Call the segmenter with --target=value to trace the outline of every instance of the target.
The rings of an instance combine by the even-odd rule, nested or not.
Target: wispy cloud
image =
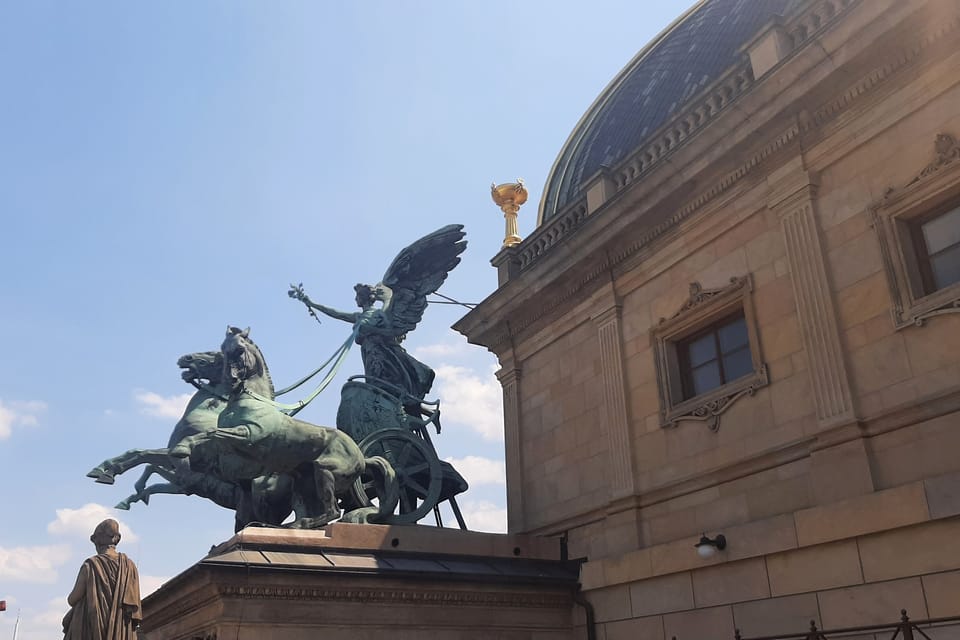
[[[461,341],[457,342],[452,339],[443,342],[415,347],[412,352],[415,358],[427,361],[432,360],[442,360],[467,354],[469,345],[465,342]]]
[[[47,604],[46,608],[42,611],[33,616],[31,621],[35,623],[37,627],[61,631],[62,627],[61,625],[63,617],[69,608],[65,597],[51,599]]]
[[[69,545],[59,545],[25,546],[8,548],[0,547],[0,578],[4,581],[13,581],[50,584],[56,582],[58,578],[57,568],[61,566],[70,558],[71,550]]]
[[[144,598],[158,589],[166,582],[170,580],[172,576],[163,576],[139,575],[141,597]]]
[[[472,487],[483,485],[505,485],[505,465],[504,461],[469,455],[463,458],[446,457],[445,461],[451,463]]]
[[[16,402],[16,401],[5,403],[0,399],[0,441],[9,438],[13,432],[14,428],[38,425],[39,414],[43,413],[47,407],[45,403],[37,401]]]
[[[507,529],[507,513],[506,508],[487,501],[464,501],[460,506],[469,530],[496,533],[505,533]]]
[[[169,396],[163,396],[154,392],[143,390],[136,390],[133,395],[140,407],[141,413],[149,416],[179,419],[184,412],[189,401],[193,394],[187,393]]]
[[[486,440],[494,441],[503,440],[502,396],[501,388],[494,374],[495,366],[484,374],[463,366],[443,365],[436,368],[436,376],[435,395],[441,399],[441,419],[445,426],[450,423],[459,424],[470,428]]]
[[[123,542],[136,542],[139,538],[130,528],[117,517],[117,511],[106,506],[95,503],[88,503],[76,509],[65,508],[56,510],[56,519],[47,525],[48,533],[67,536],[76,536],[87,540],[98,524],[105,519],[112,518],[118,521]]]

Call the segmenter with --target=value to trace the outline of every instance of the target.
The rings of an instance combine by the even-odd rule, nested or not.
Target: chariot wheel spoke
[[[413,475],[422,471],[429,470],[430,466],[428,462],[423,462],[416,465],[410,466],[405,468],[405,471],[408,476]]]
[[[401,429],[388,429],[370,433],[358,444],[365,456],[378,455],[378,451],[383,451],[383,457],[387,459],[394,468],[400,494],[399,509],[394,515],[383,519],[384,524],[405,524],[417,522],[436,506],[442,489],[442,469],[438,458],[430,443],[410,431]]]
[[[415,480],[408,476],[406,479],[406,487],[412,490],[420,496],[425,496],[430,492],[419,483],[415,481]]]
[[[410,443],[404,443],[401,450],[397,457],[397,466],[403,468],[407,465],[405,465],[410,456],[410,453],[414,446]]]

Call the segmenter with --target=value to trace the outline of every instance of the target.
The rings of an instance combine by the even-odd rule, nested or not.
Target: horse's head
[[[224,380],[232,390],[237,390],[244,382],[265,375],[265,367],[259,348],[249,338],[249,328],[243,330],[231,326],[227,328],[225,339],[221,346],[224,369]]]
[[[221,381],[223,372],[223,356],[221,352],[215,351],[208,351],[183,355],[177,360],[177,365],[184,370],[181,375],[184,380],[191,383],[200,380],[206,380],[215,385]]]

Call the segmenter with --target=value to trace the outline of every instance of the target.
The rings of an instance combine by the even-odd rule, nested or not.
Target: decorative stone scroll
[[[936,137],[934,145],[935,149],[935,159],[920,172],[907,186],[932,175],[944,167],[960,160],[960,144],[952,135],[940,133]]]

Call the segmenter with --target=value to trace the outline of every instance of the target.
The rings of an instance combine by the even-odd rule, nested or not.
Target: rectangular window
[[[891,297],[894,326],[899,329],[921,326],[930,319],[946,314],[960,313],[960,144],[952,135],[941,133],[935,138],[933,159],[902,187],[886,189],[882,198],[869,207],[871,222],[879,241],[880,253]]]
[[[732,403],[769,383],[766,368],[762,361],[752,301],[752,282],[749,276],[731,278],[729,285],[715,289],[704,289],[698,282],[691,283],[689,298],[671,317],[662,319],[651,331],[661,408],[661,425],[669,426],[683,420],[705,421],[711,430],[718,429],[720,416]]]
[[[683,379],[683,397],[688,400],[753,372],[753,365],[751,356],[746,322],[742,312],[718,322],[692,337],[684,340],[678,344],[681,372]]]
[[[947,287],[960,281],[960,206],[956,206],[944,213],[923,220],[914,226],[914,238],[917,257],[925,294],[929,294]]]

